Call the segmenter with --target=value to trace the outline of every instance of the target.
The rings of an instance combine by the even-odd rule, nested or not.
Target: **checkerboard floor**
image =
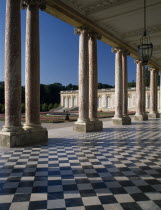
[[[30,147],[11,149],[4,151],[0,149],[0,210],[23,210],[27,209],[32,210],[36,209],[75,210],[99,210],[103,209],[112,210],[157,210],[161,208],[161,120],[157,119],[120,127],[114,128],[106,128],[101,132],[82,134],[77,134],[71,137],[50,139],[47,145],[43,145]]]

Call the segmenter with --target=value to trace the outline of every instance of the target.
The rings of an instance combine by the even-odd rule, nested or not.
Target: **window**
[[[98,108],[101,108],[102,106],[102,98],[100,97],[98,97]]]
[[[106,99],[106,106],[107,108],[111,108],[111,100],[110,96],[107,96]]]

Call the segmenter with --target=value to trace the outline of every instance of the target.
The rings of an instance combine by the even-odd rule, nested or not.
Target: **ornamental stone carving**
[[[74,34],[77,35],[81,34],[83,31],[87,31],[88,33],[88,29],[89,30],[87,26],[82,26],[74,29]]]
[[[25,9],[28,7],[30,8],[31,7],[35,7],[35,6],[42,10],[45,10],[46,8],[46,0],[21,0],[21,6],[24,10]]]
[[[122,48],[118,47],[113,47],[112,50],[113,53],[120,52],[124,51],[123,50]]]
[[[95,32],[91,30],[91,32],[90,30],[88,35],[89,37],[90,38],[92,39],[95,38],[99,40],[101,40],[102,36],[96,32]]]

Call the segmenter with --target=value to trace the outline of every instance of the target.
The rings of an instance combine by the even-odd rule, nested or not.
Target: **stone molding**
[[[103,37],[98,33],[94,31],[87,26],[82,26],[74,29],[74,34],[77,35],[78,35],[85,31],[88,32],[88,37],[93,39],[94,38],[98,39],[99,40]]]
[[[46,8],[46,0],[21,0],[21,5],[22,9],[25,9],[29,7],[29,8],[36,7],[42,10],[45,10]]]
[[[74,34],[76,35],[80,35],[81,33],[86,31],[87,33],[89,30],[90,29],[86,26],[82,26],[74,29]]]
[[[138,59],[136,59],[135,58],[134,63],[139,64],[139,63],[142,64],[142,61]]]
[[[157,69],[153,67],[149,67],[148,70],[151,71],[157,71]]]

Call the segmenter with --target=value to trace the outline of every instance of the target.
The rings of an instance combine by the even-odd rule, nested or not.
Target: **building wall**
[[[113,111],[115,107],[115,90],[114,88],[110,88],[108,89],[99,89],[98,92],[98,110],[107,111]],[[61,91],[60,95],[61,101],[61,106],[65,107],[66,108],[78,107],[79,102],[78,95],[78,90],[74,91]],[[135,111],[136,93],[136,89],[134,88],[129,88],[128,91],[128,110]],[[150,107],[150,89],[148,88],[146,88],[146,109],[148,110]],[[160,100],[161,95],[160,92],[159,87],[158,90],[158,108],[161,107]]]

